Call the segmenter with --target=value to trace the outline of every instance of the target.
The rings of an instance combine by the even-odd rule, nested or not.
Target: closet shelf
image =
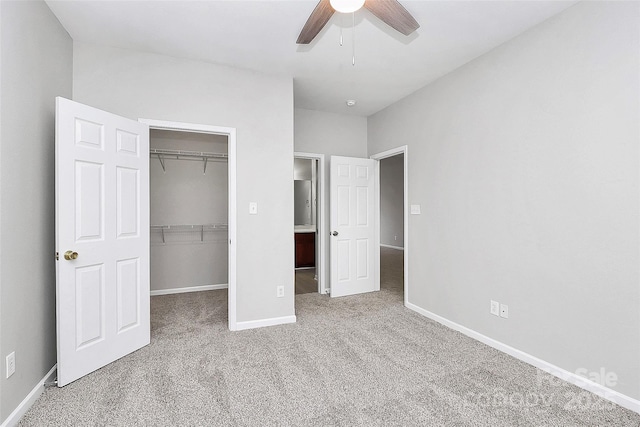
[[[206,224],[190,225],[186,224],[170,225],[151,225],[150,227],[152,232],[160,232],[162,235],[162,243],[166,243],[165,238],[165,234],[169,233],[188,232],[196,232],[200,233],[200,241],[204,242],[204,232],[220,232],[228,230],[228,224],[220,223],[213,223],[211,224]]]
[[[165,149],[150,149],[150,157],[157,157],[163,169],[166,173],[166,168],[164,160],[168,158],[179,160],[192,160],[203,161],[204,165],[203,173],[206,173],[206,170],[208,161],[228,161],[228,154],[224,153],[202,152]]]

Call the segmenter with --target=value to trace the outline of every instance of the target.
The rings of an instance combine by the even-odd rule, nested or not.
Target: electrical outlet
[[[6,378],[8,378],[15,373],[15,352],[11,352],[6,358]]]
[[[504,304],[500,304],[500,317],[507,318],[508,318],[508,305]]]
[[[394,236],[394,240],[397,241],[397,236],[398,235]]]
[[[497,301],[491,300],[490,303],[490,312],[492,315],[499,316],[500,314],[500,305]]]
[[[277,298],[284,297],[284,286],[278,286],[277,289]]]

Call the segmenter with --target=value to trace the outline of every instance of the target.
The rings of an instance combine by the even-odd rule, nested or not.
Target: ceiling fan
[[[397,0],[320,0],[305,24],[296,42],[298,44],[309,44],[318,34],[336,11],[344,13],[349,13],[357,11],[363,6],[388,25],[405,35],[409,35],[420,26],[413,17]]]

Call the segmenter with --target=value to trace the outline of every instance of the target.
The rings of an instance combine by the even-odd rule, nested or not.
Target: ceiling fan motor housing
[[[320,0],[305,24],[296,42],[298,44],[309,44],[318,34],[327,23],[335,12],[350,13],[356,11],[364,6],[367,9],[375,16],[391,27],[403,34],[408,35],[415,31],[420,26],[410,13],[396,0]]]
[[[351,13],[356,11],[363,7],[365,0],[330,0],[331,5],[335,11],[343,13]]]

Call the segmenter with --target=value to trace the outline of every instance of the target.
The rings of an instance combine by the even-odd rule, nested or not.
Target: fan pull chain
[[[352,66],[355,66],[355,12],[353,12],[352,15]]]
[[[344,23],[343,14],[340,14],[340,21],[341,19],[340,28],[340,36],[339,43],[342,48],[343,44],[343,29]]]

